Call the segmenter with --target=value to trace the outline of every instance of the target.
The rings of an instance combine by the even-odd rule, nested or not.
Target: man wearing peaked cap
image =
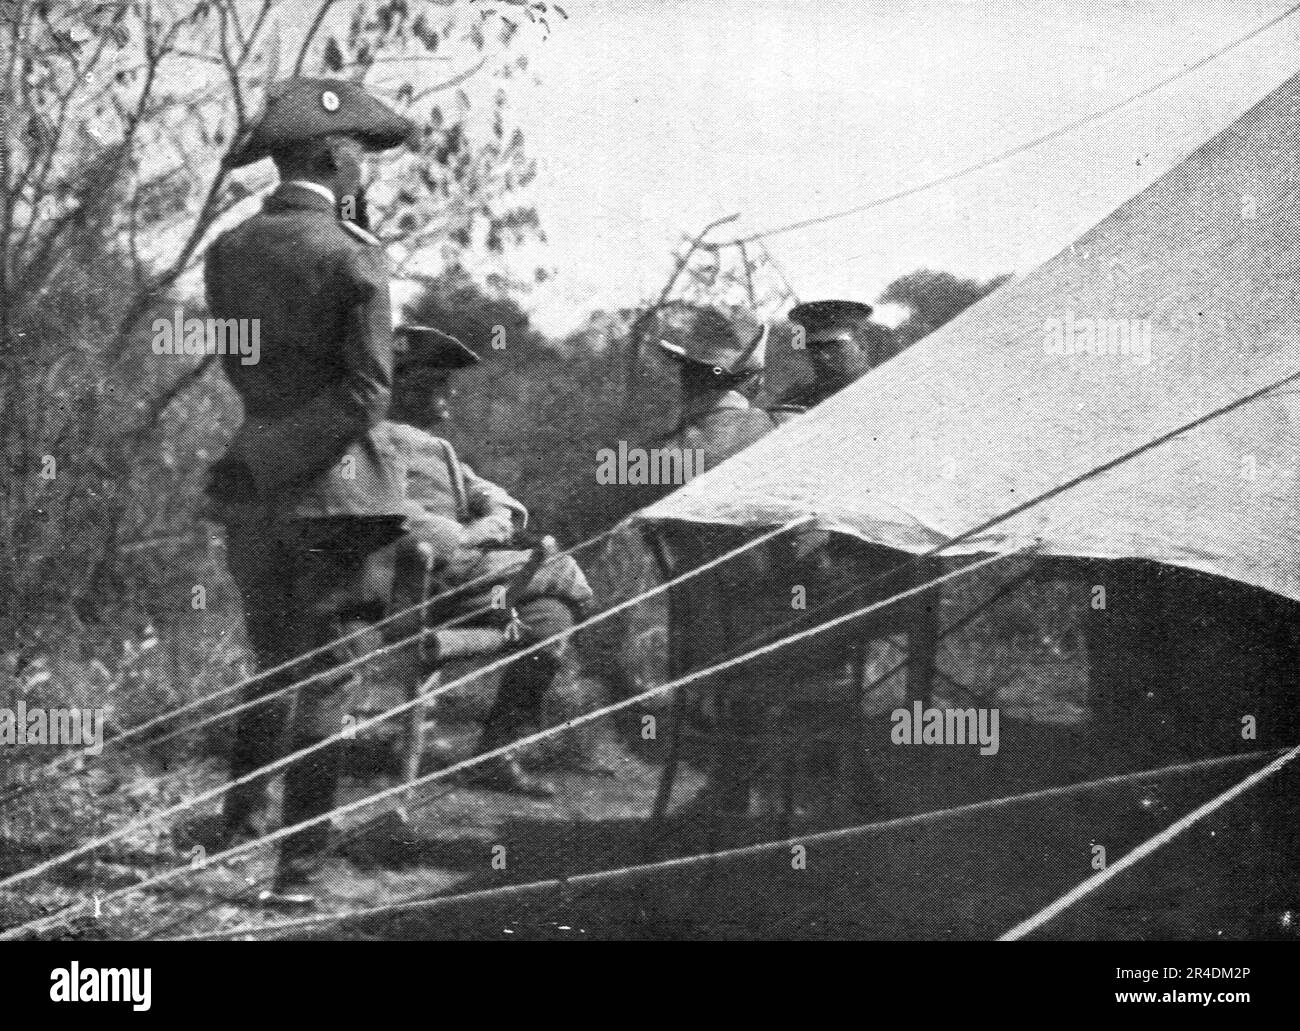
[[[892,355],[890,335],[884,327],[870,321],[872,306],[858,302],[839,300],[825,300],[796,305],[787,317],[801,329],[803,345],[815,376],[811,382],[796,386],[785,392],[770,410],[776,421],[782,422],[813,407],[850,384]]]
[[[374,642],[369,626],[383,615],[392,588],[391,543],[403,533],[406,512],[397,457],[382,428],[392,392],[393,348],[387,260],[379,239],[338,217],[339,199],[358,193],[365,153],[397,146],[411,130],[412,124],[349,81],[295,78],[270,89],[266,110],[230,155],[233,167],[271,156],[282,179],[259,212],[215,239],[206,256],[205,276],[209,308],[215,317],[259,320],[262,352],[254,365],[226,355],[223,370],[243,403],[244,420],[226,453],[210,470],[208,515],[226,525],[228,566],[243,600],[247,636],[262,670],[285,664],[355,631],[357,637],[250,686],[248,700],[275,692],[365,653]],[[328,676],[239,715],[231,761],[232,776],[238,779],[274,761],[283,743],[296,752],[341,732],[348,676]],[[300,823],[333,809],[342,752],[334,743],[285,768],[282,824]],[[283,838],[271,901],[311,905],[330,828],[321,823]],[[266,780],[254,780],[227,793],[222,817],[199,842],[217,848],[264,831],[268,798]]]
[[[452,591],[474,581],[478,586],[472,593],[456,595],[446,618],[473,613],[493,604],[503,584],[513,612],[498,610],[475,637],[478,656],[518,648],[553,637],[572,627],[593,595],[582,571],[570,556],[555,556],[533,571],[525,584],[513,582],[532,557],[521,540],[528,521],[527,508],[499,486],[476,474],[458,455],[450,442],[434,434],[450,418],[449,383],[452,372],[479,363],[477,354],[454,337],[430,327],[398,326],[399,361],[390,420],[384,425],[402,466],[409,532],[398,544],[394,606],[398,611],[421,601],[427,569],[435,592]],[[507,665],[503,671],[495,702],[486,716],[476,752],[492,751],[540,728],[542,705],[558,676],[568,669],[566,644],[561,640]],[[482,787],[536,797],[553,796],[555,787],[525,771],[516,756],[506,755],[467,769],[461,779]],[[430,658],[444,658],[460,635],[455,632],[434,629],[425,640]],[[390,629],[398,638],[417,631],[399,622]],[[502,616],[518,618],[513,633],[498,625]],[[542,542],[549,552],[553,541]]]
[[[810,410],[894,355],[890,331],[871,320],[872,306],[848,300],[822,300],[795,305],[787,316],[801,331],[803,347],[813,371],[813,380],[787,390],[768,411],[779,424]],[[861,602],[850,591],[878,574],[880,559],[860,542],[845,535],[801,528],[780,541],[781,561],[788,581],[804,586],[810,599],[841,598],[840,602],[823,610],[826,619],[842,615]],[[793,683],[822,684],[829,696],[853,691],[852,678],[845,679],[845,666],[859,644],[853,626],[820,635],[786,656],[784,671]],[[883,790],[868,762],[856,761],[848,787],[854,802],[864,809],[877,810],[883,805]],[[929,596],[906,611],[917,611],[914,624],[923,634],[909,638],[915,656],[923,658],[935,610]],[[822,755],[821,770],[835,769],[835,761],[828,751]],[[920,662],[908,666],[909,689],[915,684]]]

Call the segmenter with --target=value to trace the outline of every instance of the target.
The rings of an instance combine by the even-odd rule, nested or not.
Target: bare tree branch
[[[254,49],[264,24],[272,9],[276,6],[277,0],[263,0],[263,4],[243,45],[243,49],[238,64],[241,68]],[[276,52],[271,56],[269,64],[275,64],[278,60],[278,50],[279,44],[278,33],[274,33]]]
[[[411,102],[414,103],[434,93],[459,85],[469,79],[485,65],[488,59],[483,57],[471,67],[465,71],[445,81],[426,88],[413,96]]]
[[[292,76],[296,77],[302,74],[302,70],[311,46],[326,17],[337,0],[324,0],[319,7],[303,41],[293,67]]]
[[[674,268],[655,302],[640,312],[629,329],[629,340],[627,373],[624,396],[625,407],[629,406],[635,391],[636,375],[641,353],[641,339],[648,321],[667,303],[678,280],[695,252],[700,248],[708,234],[720,226],[736,220],[741,216],[737,213],[714,221],[703,228],[689,243],[688,247],[678,254]]]
[[[226,72],[228,81],[231,87],[236,117],[236,126],[241,128],[247,123],[247,116],[242,89],[239,82],[238,61],[231,56],[227,26],[229,16],[228,11],[234,4],[221,3],[219,7],[219,42],[220,58]]]

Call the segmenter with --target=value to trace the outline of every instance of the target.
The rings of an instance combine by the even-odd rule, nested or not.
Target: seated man
[[[574,559],[566,556],[545,561],[525,583],[512,584],[531,557],[530,551],[510,546],[527,524],[527,510],[503,489],[476,474],[460,460],[450,443],[429,431],[447,420],[450,372],[479,362],[476,353],[446,333],[423,327],[400,327],[393,396],[386,429],[404,474],[409,534],[398,545],[394,607],[400,610],[424,595],[426,567],[431,575],[435,592],[449,591],[474,581],[476,586],[452,599],[448,610],[438,610],[436,623],[502,600],[501,586],[518,619],[517,633],[500,630],[489,646],[501,651],[543,640],[572,627],[593,593]],[[476,754],[493,750],[538,729],[544,697],[562,667],[567,641],[560,641],[505,667],[495,702],[486,718]],[[468,769],[466,779],[493,789],[543,797],[554,795],[554,786],[525,772],[515,757],[508,755]],[[446,655],[454,636],[444,630],[431,633],[427,644],[433,656]]]

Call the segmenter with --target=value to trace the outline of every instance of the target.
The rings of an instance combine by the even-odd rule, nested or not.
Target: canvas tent
[[[1042,267],[1005,287],[854,385],[643,512],[641,517],[732,524],[777,524],[812,513],[820,525],[907,552],[920,553],[1226,403],[1300,369],[1300,82],[1298,75]],[[951,554],[1006,552],[1040,541],[1045,555],[1111,559],[1144,559],[1219,575],[1300,601],[1300,388],[1294,385],[1182,435],[958,546]]]

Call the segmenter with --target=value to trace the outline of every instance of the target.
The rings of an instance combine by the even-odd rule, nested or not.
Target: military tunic
[[[395,608],[419,601],[424,566],[414,548],[420,543],[432,545],[434,554],[433,574],[439,588],[447,591],[473,580],[484,580],[477,592],[458,598],[458,608],[468,612],[489,602],[493,585],[505,583],[528,562],[530,551],[506,547],[514,535],[527,527],[528,509],[502,488],[480,476],[459,458],[450,442],[412,426],[390,421],[383,428],[398,458],[406,493],[409,534],[399,545]],[[528,627],[532,601],[543,598],[559,598],[577,612],[593,597],[582,570],[570,556],[562,556],[542,565],[516,600],[525,625],[539,637],[549,636],[549,627]]]
[[[209,306],[214,317],[260,320],[260,361],[246,366],[236,354],[224,358],[224,371],[243,402],[245,418],[225,456],[211,470],[209,515],[226,524],[228,566],[243,599],[247,635],[262,670],[276,666],[380,618],[391,591],[392,564],[380,550],[401,534],[406,512],[395,452],[379,425],[389,404],[392,381],[391,320],[386,260],[378,240],[338,220],[328,189],[292,182],[279,185],[258,214],[219,236],[209,249],[205,271]],[[288,747],[298,747],[340,731],[345,678],[333,676],[300,690],[292,703],[287,699],[242,713],[236,731],[231,775],[238,777],[273,760],[289,713]],[[329,748],[286,770],[283,821],[295,823],[332,807],[338,758]],[[267,693],[359,655],[374,642],[359,639],[255,684],[249,697]],[[231,823],[259,819],[266,805],[265,783],[253,783],[229,793],[225,814]],[[285,841],[284,855],[318,852],[322,830],[317,828]]]
[[[508,546],[515,534],[527,526],[528,510],[500,487],[483,478],[462,462],[449,442],[410,425],[389,421],[383,427],[399,458],[406,495],[409,531],[396,545],[396,580],[392,602],[395,610],[410,608],[425,598],[425,564],[418,547],[423,543],[432,547],[432,593],[441,594],[474,582],[475,588],[450,598],[451,609],[437,611],[438,623],[494,605],[494,588],[509,584],[530,560],[532,552]],[[486,751],[519,738],[540,726],[543,700],[563,666],[569,639],[563,638],[505,667],[495,699],[485,718],[477,750]],[[593,595],[583,572],[571,556],[563,555],[544,562],[510,601],[522,627],[522,645],[555,638],[572,627]],[[391,636],[406,636],[419,632],[420,616],[395,621],[388,629]],[[512,790],[527,790],[527,774],[512,770],[504,779]]]
[[[217,491],[233,501],[254,501],[276,518],[320,518],[338,515],[399,516],[404,512],[393,449],[377,426],[387,413],[392,387],[392,342],[387,260],[378,239],[337,219],[332,201],[301,184],[280,185],[259,213],[219,237],[209,250],[205,271],[209,306],[215,317],[260,319],[261,353],[258,363],[246,366],[239,355],[223,356],[224,371],[243,401],[245,417],[226,456],[216,465]]]

